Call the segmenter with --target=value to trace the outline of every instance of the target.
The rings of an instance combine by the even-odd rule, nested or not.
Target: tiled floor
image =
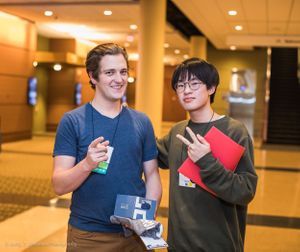
[[[30,140],[4,144],[0,156],[0,251],[53,252],[65,251],[67,222],[69,213],[67,206],[71,195],[66,195],[57,200],[52,200],[55,196],[51,187],[52,158],[51,154],[54,138],[50,136],[39,136]],[[257,146],[255,153],[255,164],[259,177],[259,181],[255,199],[249,206],[249,213],[245,247],[245,252],[277,252],[281,251],[288,252],[300,251],[300,148],[293,148],[289,150],[281,148],[261,148]],[[164,190],[158,219],[164,224],[166,230],[167,222],[168,198],[168,170],[160,170]]]

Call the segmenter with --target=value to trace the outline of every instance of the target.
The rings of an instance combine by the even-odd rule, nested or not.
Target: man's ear
[[[208,91],[209,95],[211,95],[216,91],[216,87],[214,86],[212,86]]]
[[[97,84],[97,80],[94,79],[93,76],[92,72],[88,72],[90,73],[88,74],[91,81],[95,86]]]

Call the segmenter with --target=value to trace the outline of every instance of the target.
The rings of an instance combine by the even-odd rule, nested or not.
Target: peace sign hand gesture
[[[196,162],[205,155],[210,152],[211,152],[210,145],[200,134],[196,134],[188,127],[186,127],[186,129],[190,136],[193,142],[192,143],[187,139],[183,136],[179,134],[176,135],[176,137],[184,143],[188,147],[188,151],[187,152],[189,157],[194,163]]]

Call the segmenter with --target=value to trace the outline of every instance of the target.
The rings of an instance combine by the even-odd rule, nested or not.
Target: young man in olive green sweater
[[[252,140],[243,124],[229,117],[217,114],[211,107],[219,81],[219,75],[215,67],[203,60],[196,58],[191,58],[180,64],[176,69],[172,78],[172,87],[176,92],[181,105],[190,114],[190,120],[183,121],[176,124],[164,138],[158,140],[159,157],[158,157],[160,168],[170,168],[170,193],[168,235],[169,251],[197,251],[220,252],[243,251],[246,225],[247,205],[254,198],[257,182],[257,176],[254,169]],[[212,155],[209,143],[203,137],[213,125],[240,145],[246,148],[234,172],[225,169],[223,165]],[[210,189],[215,192],[217,197],[192,182],[177,171],[187,157],[200,167],[199,171],[203,182]]]

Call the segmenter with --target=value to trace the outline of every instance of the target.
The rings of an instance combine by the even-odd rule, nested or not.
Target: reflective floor
[[[0,156],[0,251],[35,251],[52,252],[65,251],[66,231],[69,212],[70,194],[57,199],[51,187],[52,159],[51,155],[54,137],[50,135],[36,137],[32,140],[3,144]],[[259,183],[255,199],[249,206],[249,212],[246,236],[245,251],[249,252],[264,251],[276,252],[282,251],[287,252],[300,251],[300,148],[283,149],[282,147],[261,147],[256,143],[255,154],[255,164],[259,178]],[[164,192],[158,219],[166,226],[168,214],[168,171],[160,171],[163,183]]]

